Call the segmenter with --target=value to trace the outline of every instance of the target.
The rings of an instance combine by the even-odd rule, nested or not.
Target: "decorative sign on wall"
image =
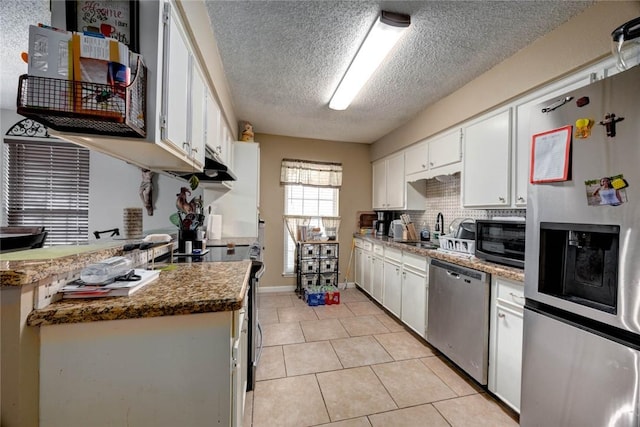
[[[96,1],[74,0],[66,0],[66,14],[67,30],[101,34],[106,37],[111,37],[127,45],[131,51],[138,52],[138,2],[134,0],[130,1],[112,1],[106,0]]]

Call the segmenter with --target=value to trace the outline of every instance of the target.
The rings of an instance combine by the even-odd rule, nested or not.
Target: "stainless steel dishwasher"
[[[427,337],[429,342],[482,385],[487,385],[488,357],[489,309],[489,296],[490,292],[489,275],[483,272],[434,259],[430,261],[429,274],[428,326]]]

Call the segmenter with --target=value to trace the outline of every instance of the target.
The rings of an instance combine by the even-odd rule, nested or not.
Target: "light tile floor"
[[[332,306],[309,307],[293,293],[260,295],[260,317],[264,333],[264,347],[258,370],[255,390],[247,395],[244,423],[245,427],[297,427],[310,426],[365,427],[485,426],[496,427],[519,425],[513,413],[501,405],[481,387],[454,366],[435,349],[411,333],[399,322],[358,290],[350,288],[341,292],[341,304]]]

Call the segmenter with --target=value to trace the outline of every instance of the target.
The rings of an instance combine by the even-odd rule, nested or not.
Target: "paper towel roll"
[[[216,240],[221,239],[222,215],[210,214],[207,219],[207,240]]]

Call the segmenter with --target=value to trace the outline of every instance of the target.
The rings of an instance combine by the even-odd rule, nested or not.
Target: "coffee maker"
[[[375,232],[376,236],[381,236],[379,237],[386,236],[388,233],[390,224],[392,220],[393,213],[389,211],[377,211],[377,218],[375,226]]]

